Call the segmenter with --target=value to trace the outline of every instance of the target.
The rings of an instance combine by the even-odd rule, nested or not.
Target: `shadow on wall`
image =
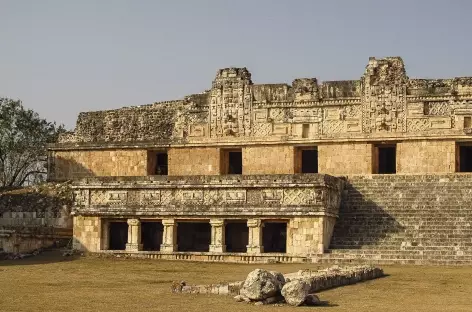
[[[382,244],[390,240],[391,243],[395,243],[393,236],[397,233],[401,233],[405,231],[405,227],[400,224],[395,218],[384,209],[372,200],[368,199],[348,182],[346,182],[346,187],[343,193],[339,214],[339,218],[335,225],[330,247],[332,249],[346,248],[350,249],[361,248],[365,246]],[[381,193],[375,196],[382,196]]]
[[[95,176],[94,172],[90,169],[79,163],[73,159],[57,156],[51,159],[51,163],[49,169],[48,180],[53,181],[63,181],[80,178],[91,177]],[[106,159],[102,159],[104,163],[109,163],[111,160]]]
[[[9,189],[0,189],[0,250],[10,253],[25,253],[54,245],[66,244],[72,238],[72,220],[71,213],[73,197],[73,193],[69,183],[46,183],[36,186],[23,188]]]

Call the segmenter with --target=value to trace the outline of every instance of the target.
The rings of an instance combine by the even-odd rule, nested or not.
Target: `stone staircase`
[[[472,264],[472,174],[449,174],[447,175],[377,175],[348,177],[344,192],[339,214],[329,249],[317,261],[324,263],[422,264],[434,264],[449,265]]]

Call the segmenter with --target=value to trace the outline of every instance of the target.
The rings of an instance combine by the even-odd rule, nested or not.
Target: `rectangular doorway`
[[[296,173],[318,173],[318,152],[316,147],[298,147],[296,154]]]
[[[242,174],[242,168],[243,164],[242,157],[242,150],[240,149],[228,149],[226,150],[222,150],[221,160],[222,160],[221,166],[222,172],[222,174]]]
[[[374,148],[374,173],[381,174],[396,174],[396,144],[383,144],[381,145],[376,145]]]
[[[263,244],[263,248],[264,252],[271,253],[286,253],[287,237],[287,222],[273,221],[264,221],[263,224],[262,238]]]
[[[458,162],[457,166],[458,172],[472,172],[472,143],[467,143],[469,144],[459,144],[456,149],[458,154],[457,160]]]
[[[126,221],[122,222],[110,222],[109,225],[109,231],[108,235],[109,241],[109,250],[124,250],[126,249],[126,245],[128,238],[128,225]]]
[[[249,232],[247,224],[247,220],[236,220],[234,221],[227,221],[225,225],[225,243],[227,252],[240,252],[244,253],[247,252],[247,248],[248,242]]]
[[[163,233],[163,226],[161,221],[145,221],[141,223],[141,241],[143,245],[143,251],[159,251],[162,243]]]
[[[208,252],[211,241],[211,226],[209,222],[190,222],[185,221],[181,222],[178,222],[177,231],[177,237],[178,251]]]
[[[148,151],[148,175],[168,175],[168,153],[165,151]]]

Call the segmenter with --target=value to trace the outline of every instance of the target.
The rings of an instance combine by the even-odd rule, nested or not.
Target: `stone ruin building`
[[[472,78],[430,79],[409,79],[402,58],[388,57],[382,59],[370,58],[364,73],[359,80],[317,82],[316,78],[297,78],[290,84],[254,84],[247,68],[227,68],[218,70],[209,90],[177,100],[105,111],[80,113],[75,130],[62,136],[57,144],[49,146],[49,180],[54,181],[71,180],[74,189],[73,232],[75,248],[98,253],[111,253],[162,259],[247,262],[270,261],[292,262],[305,261],[321,262],[362,260],[389,263],[426,263],[457,264],[471,262],[472,254],[472,172]]]

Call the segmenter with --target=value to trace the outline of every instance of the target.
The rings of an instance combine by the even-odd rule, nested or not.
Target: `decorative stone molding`
[[[121,216],[198,216],[205,215],[209,217],[224,216],[258,216],[262,215],[271,216],[296,216],[302,214],[308,216],[329,215],[336,216],[338,211],[343,180],[326,175],[309,174],[307,175],[246,175],[237,177],[225,176],[147,177],[122,177],[118,178],[108,177],[77,180],[73,183],[73,187],[77,193],[90,193],[90,201],[85,201],[82,196],[76,196],[73,212],[74,215]],[[110,196],[115,199],[110,200]]]

